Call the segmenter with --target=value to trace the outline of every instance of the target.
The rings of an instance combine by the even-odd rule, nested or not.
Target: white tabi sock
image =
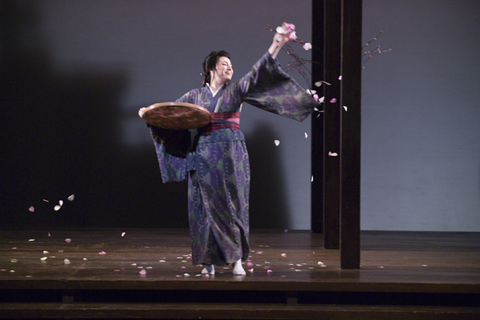
[[[207,265],[202,269],[201,274],[207,274],[214,275],[215,273],[215,269],[213,264],[211,265]]]
[[[246,275],[246,273],[242,265],[242,262],[240,258],[239,260],[234,263],[233,266],[233,275]]]

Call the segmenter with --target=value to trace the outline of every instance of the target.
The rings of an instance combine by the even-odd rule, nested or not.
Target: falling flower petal
[[[312,47],[311,43],[307,42],[308,43],[305,43],[303,47],[304,49],[304,50],[308,51],[308,50],[312,49]]]
[[[330,101],[330,103],[336,103],[337,101],[337,99],[336,98],[332,98]]]
[[[75,195],[73,194],[71,195],[67,198],[69,201],[73,201],[75,199]]]
[[[139,271],[139,274],[142,275],[146,275],[147,273],[148,272],[144,269],[143,269]]]
[[[308,137],[308,135],[305,131],[304,136],[305,134],[305,139],[309,138]]]
[[[378,266],[378,268],[383,269],[385,267],[383,266]]]
[[[341,82],[342,78],[342,76],[341,74],[338,78],[338,80],[340,80]]]
[[[186,277],[189,277],[191,275],[187,273],[184,273],[185,278]]]
[[[335,153],[329,152],[329,154],[327,155],[334,157],[338,156],[338,153],[333,152]]]
[[[17,263],[17,259],[11,259],[12,264],[13,263]]]
[[[51,235],[52,234],[48,233],[48,237],[51,237]]]
[[[102,251],[98,253],[100,254],[98,255],[104,255],[107,253],[103,251]]]
[[[60,205],[56,205],[54,208],[55,211],[59,211],[61,207]]]
[[[59,200],[59,205],[62,206],[63,204],[63,200]]]
[[[348,111],[348,110],[347,106],[343,106],[344,110],[347,111]]]
[[[71,239],[70,238],[67,238],[66,237],[65,242],[70,243],[71,241]]]
[[[83,258],[84,262],[85,261],[89,260],[87,258]]]
[[[136,263],[132,263],[131,266],[137,266],[137,264]]]
[[[115,269],[112,271],[116,272],[120,272],[120,270],[119,269]]]
[[[64,264],[71,264],[70,260],[68,259],[64,259]]]
[[[27,241],[32,242],[36,241],[34,240],[36,239],[30,239]]]
[[[279,140],[274,140],[274,144],[277,146],[279,146],[280,142]]]
[[[320,87],[322,84],[331,85],[331,84],[325,81],[317,81],[316,83],[315,81],[315,86]]]
[[[124,232],[120,235],[123,237],[125,236],[126,232]]]
[[[282,253],[281,255],[282,257],[286,257],[287,256],[286,253]]]
[[[249,261],[248,263],[247,261],[247,266],[249,266],[249,267],[253,266],[253,263]]]
[[[44,199],[43,200],[43,201],[48,203],[49,201],[50,200]]]
[[[248,270],[249,272],[253,273],[254,269],[255,268],[252,268]]]
[[[35,210],[36,209],[32,206],[30,206],[29,209],[30,212],[34,212]]]
[[[269,269],[268,268],[267,273],[272,273],[273,271]]]
[[[312,174],[311,178],[311,182],[313,182],[314,178]]]
[[[44,254],[48,254],[49,252],[50,251],[45,251],[47,250],[43,251]]]
[[[167,261],[164,260],[159,260],[159,262],[163,263]]]

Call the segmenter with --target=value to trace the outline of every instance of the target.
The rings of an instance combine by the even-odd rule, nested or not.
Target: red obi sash
[[[236,111],[231,112],[217,112],[211,113],[212,121],[211,123],[199,129],[200,133],[203,135],[207,135],[211,132],[224,128],[239,129],[240,125],[240,112]]]

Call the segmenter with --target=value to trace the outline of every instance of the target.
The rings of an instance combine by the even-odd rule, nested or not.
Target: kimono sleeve
[[[190,134],[189,130],[168,130],[160,128],[154,126],[150,126],[150,130],[158,160],[163,183],[172,182],[176,182],[186,180],[187,162],[187,158],[191,143]]]
[[[253,66],[252,70],[239,81],[239,89],[243,101],[267,111],[299,121],[303,121],[314,109],[318,104],[293,78],[282,70],[276,61],[267,51],[258,62]]]

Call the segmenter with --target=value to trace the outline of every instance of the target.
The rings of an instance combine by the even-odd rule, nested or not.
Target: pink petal
[[[104,255],[107,253],[103,251],[102,251],[98,253],[100,254],[98,255]]]
[[[123,237],[125,236],[126,232],[124,232],[120,235]]]
[[[308,137],[308,135],[305,131],[304,135],[305,133],[305,139],[309,138]]]
[[[63,200],[59,200],[59,205],[62,206],[63,204]]]
[[[340,80],[341,82],[342,78],[342,76],[341,74],[338,78],[338,80]]]
[[[288,231],[288,229],[285,229],[284,232],[287,233]]]
[[[312,49],[312,47],[311,43],[307,43],[309,42],[305,43],[303,47],[304,49],[304,50],[308,51],[308,50]]]
[[[252,268],[248,270],[249,272],[253,273],[254,269],[255,268]]]
[[[137,266],[137,264],[136,263],[132,263],[131,266]]]
[[[253,267],[253,263],[251,262],[247,262],[247,266],[251,267],[252,265]]]
[[[67,199],[70,201],[73,201],[75,197],[75,195],[74,194],[70,195]]]
[[[335,157],[338,156],[338,153],[333,152],[335,153],[329,152],[328,155],[331,156]]]
[[[30,212],[34,212],[35,210],[36,209],[32,206],[30,206],[29,209]]]
[[[65,242],[70,243],[71,241],[71,239],[70,238],[67,238],[66,237]]]
[[[146,273],[148,272],[144,269],[142,269],[139,273],[139,274],[144,275],[148,274]]]
[[[330,101],[330,103],[336,103],[337,101],[337,99],[336,98],[332,98]]]
[[[273,271],[269,269],[268,268],[267,273],[272,273]]]
[[[295,30],[295,25],[291,23],[285,23],[282,25],[285,30],[286,28],[287,33],[292,31]]]
[[[282,257],[286,257],[287,256],[286,253],[282,253],[281,255]]]

